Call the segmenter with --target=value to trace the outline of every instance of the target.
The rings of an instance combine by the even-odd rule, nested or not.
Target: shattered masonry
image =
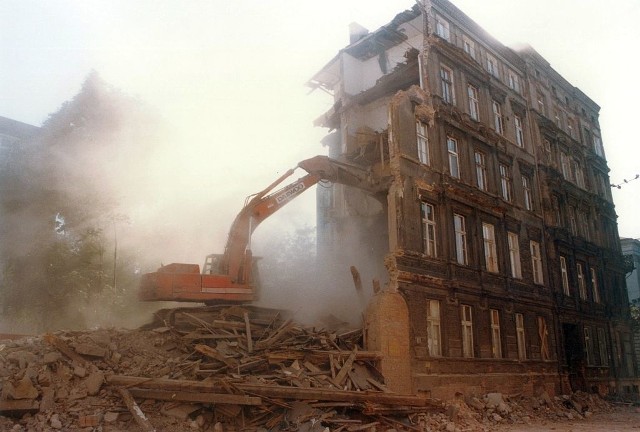
[[[362,258],[357,268],[385,261],[391,274],[387,291],[406,301],[411,382],[396,381],[396,390],[450,398],[458,391],[468,394],[490,391],[560,394],[575,390],[623,393],[637,384],[626,300],[625,273],[598,119],[599,106],[555,71],[530,45],[514,49],[503,46],[447,0],[432,0],[400,13],[388,24],[371,33],[355,23],[351,28],[351,41],[308,84],[332,92],[336,103],[315,122],[331,131],[324,141],[332,158],[340,157],[369,168],[376,176],[392,178],[385,206],[359,192],[338,185],[318,191],[318,230],[320,251],[328,258],[349,247],[353,238],[367,246],[353,252]],[[389,320],[365,329],[371,343],[401,338],[390,332],[392,322],[407,319],[396,305],[391,313],[384,309],[369,311],[375,319]],[[386,278],[381,265],[362,278]],[[391,361],[385,376],[392,376],[395,365],[404,370],[406,366]]]

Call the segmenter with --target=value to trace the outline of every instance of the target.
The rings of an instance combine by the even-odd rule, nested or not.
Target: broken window
[[[524,323],[524,316],[520,313],[515,313],[516,333],[517,338],[518,358],[522,360],[526,359],[525,330]]]
[[[463,35],[463,50],[473,58],[475,59],[476,58],[475,49],[475,42],[465,35]]]
[[[563,291],[566,296],[570,296],[570,292],[568,274],[567,266],[565,257],[561,256],[560,258],[560,262],[561,278]]]
[[[445,66],[441,66],[440,71],[441,83],[442,97],[445,102],[451,104],[455,104],[455,97],[453,81],[453,71]]]
[[[600,295],[597,277],[597,270],[593,267],[590,268],[591,278],[591,282],[593,295],[593,299],[595,303],[600,303],[601,300]]]
[[[417,119],[416,123],[417,145],[418,157],[420,162],[428,166],[430,162],[429,156],[428,137],[427,125]]]
[[[442,356],[441,341],[440,309],[440,302],[436,300],[427,300],[427,332],[428,352],[430,356]]]
[[[468,92],[469,106],[469,113],[470,117],[474,120],[479,121],[479,108],[478,89],[472,85],[468,85],[467,88]]]
[[[510,261],[511,271],[511,276],[515,278],[521,278],[521,266],[519,244],[519,239],[517,234],[512,232],[508,232],[508,244]]]
[[[577,263],[576,265],[577,273],[577,279],[578,283],[579,295],[581,300],[586,301],[587,299],[587,295],[585,279],[583,269],[583,267],[581,263]]]
[[[497,253],[495,239],[494,226],[487,223],[482,223],[483,233],[483,238],[485,261],[486,270],[492,272],[498,272],[498,268]]]
[[[533,205],[531,187],[531,182],[528,176],[522,176],[522,183],[523,193],[524,205],[526,210],[531,210],[533,209]]]
[[[422,205],[423,238],[423,244],[424,252],[428,257],[436,257],[436,227],[434,206],[428,203],[423,202]]]
[[[461,318],[462,334],[463,357],[468,358],[474,357],[473,340],[473,331],[472,310],[471,306],[467,305],[461,305],[461,309],[462,319]]]
[[[475,153],[476,177],[477,185],[480,190],[487,191],[487,176],[486,159],[484,153],[477,151]]]
[[[608,354],[606,346],[606,334],[604,328],[597,328],[598,340],[598,348],[600,360],[600,365],[607,366],[609,362],[608,359]]]
[[[454,214],[454,229],[455,235],[456,255],[456,259],[457,263],[464,265],[468,265],[467,249],[466,226],[465,217],[458,214]]]
[[[585,353],[585,358],[587,365],[594,365],[593,358],[593,343],[592,338],[591,327],[585,326],[583,330],[584,334],[584,338],[585,346],[584,345]]]
[[[500,329],[500,320],[499,311],[495,309],[490,309],[491,319],[491,325],[492,347],[492,354],[494,358],[502,358],[501,340]]]
[[[460,178],[459,164],[458,145],[457,140],[451,137],[447,137],[448,157],[449,163],[449,167],[450,175],[456,178]]]
[[[436,34],[442,38],[448,41],[450,41],[450,33],[449,22],[447,21],[442,17],[438,15],[435,16],[436,24]]]
[[[514,115],[515,133],[516,140],[516,144],[520,147],[524,147],[524,138],[523,125],[521,117],[517,115]]]
[[[533,281],[537,284],[543,284],[542,260],[541,256],[540,245],[539,243],[534,241],[530,241],[530,247],[532,263]]]
[[[502,135],[504,133],[503,120],[501,109],[501,105],[497,101],[493,100],[492,102],[492,106],[494,121],[494,128],[497,133]]]
[[[540,340],[540,354],[542,360],[550,360],[550,352],[548,344],[548,331],[546,321],[544,317],[538,316],[537,320],[538,322],[538,333]]]
[[[511,202],[512,198],[512,188],[510,168],[504,164],[499,164],[499,170],[501,181],[501,190],[502,198],[506,201]]]
[[[493,76],[497,78],[500,78],[498,65],[496,58],[489,54],[487,54],[487,71]]]

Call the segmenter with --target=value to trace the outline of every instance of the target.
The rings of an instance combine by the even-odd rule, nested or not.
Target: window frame
[[[510,262],[511,276],[518,279],[522,278],[520,251],[519,237],[517,233],[509,231],[507,235]]]
[[[542,258],[540,246],[539,242],[531,240],[530,243],[530,247],[532,267],[533,282],[539,285],[543,285],[544,281],[542,263]]]
[[[499,166],[500,181],[501,187],[501,195],[504,200],[508,202],[512,202],[513,196],[512,184],[511,171],[511,167],[504,163],[500,163]]]
[[[421,210],[423,233],[423,251],[428,257],[437,258],[437,225],[435,215],[435,206],[427,202],[421,202]],[[430,211],[426,210],[430,209]]]
[[[435,14],[435,34],[445,40],[450,42],[450,23],[439,14]]]
[[[533,197],[531,187],[531,182],[530,177],[526,175],[521,175],[522,183],[523,195],[524,205],[525,209],[529,211],[533,211]]]
[[[441,321],[441,314],[440,301],[431,299],[427,299],[427,345],[428,355],[432,357],[442,357],[442,344]]]
[[[586,358],[585,356],[586,364],[590,366],[594,365],[594,361],[593,353],[594,355],[593,336],[590,326],[583,326],[583,334],[585,346],[584,347]]]
[[[582,301],[587,301],[588,297],[587,296],[586,283],[582,263],[576,263],[576,268],[578,287],[579,292],[579,296]]]
[[[460,214],[454,213],[453,217],[454,223],[455,248],[456,254],[456,263],[463,265],[469,265],[468,257],[467,244],[466,217]]]
[[[463,304],[461,306],[461,319],[462,341],[462,353],[464,358],[474,358],[473,329],[473,315],[472,306]]]
[[[518,351],[518,356],[519,360],[527,360],[526,345],[526,335],[524,321],[524,314],[520,313],[515,313],[516,338]]]
[[[485,268],[488,272],[497,273],[499,272],[499,267],[498,263],[496,239],[495,234],[495,226],[489,223],[483,222],[482,225],[482,229],[483,245],[485,261]]]
[[[463,35],[462,37],[463,43],[462,41],[463,49],[464,51],[471,56],[474,60],[476,59],[476,55],[475,44],[474,40],[467,36],[468,35]]]
[[[488,191],[488,186],[487,182],[488,178],[487,176],[486,155],[482,151],[474,150],[474,158],[476,170],[476,182],[479,189],[484,191]]]
[[[504,122],[502,112],[502,107],[500,103],[494,99],[492,99],[493,124],[495,132],[501,135],[504,135]]]
[[[601,366],[608,366],[609,362],[605,329],[601,327],[597,327],[596,331],[598,338],[598,348]]]
[[[593,299],[595,303],[601,303],[601,299],[597,275],[597,269],[594,267],[590,267],[591,280]]]
[[[418,156],[418,160],[423,164],[429,166],[430,164],[429,146],[428,133],[428,126],[424,123],[418,119],[416,119],[416,137]]]
[[[455,92],[453,70],[447,66],[444,65],[440,65],[440,80],[441,84],[442,100],[446,103],[453,105],[455,105]]]
[[[514,123],[515,131],[516,143],[520,148],[524,148],[524,134],[523,123],[522,118],[518,115],[514,115]]]
[[[459,158],[459,153],[458,140],[450,136],[447,136],[447,150],[449,166],[449,172],[450,176],[459,179],[461,178]]]
[[[513,90],[517,93],[520,94],[520,89],[519,76],[513,71],[509,69],[508,72],[508,84],[509,88]]]
[[[492,55],[488,53],[487,54],[487,70],[491,76],[496,77],[494,78],[500,79],[500,75],[499,66],[497,59]]]
[[[467,84],[467,95],[469,104],[468,109],[469,107],[469,114],[472,119],[476,121],[480,121],[479,100],[479,89],[475,86],[471,84]]]
[[[500,315],[499,310],[495,309],[490,309],[491,332],[492,348],[492,354],[493,358],[502,358],[502,346],[500,328]]]
[[[560,264],[561,280],[563,291],[565,295],[570,297],[571,296],[567,265],[565,256],[560,256]]]

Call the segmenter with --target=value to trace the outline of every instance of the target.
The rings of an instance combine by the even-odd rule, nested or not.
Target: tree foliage
[[[114,263],[114,243],[111,234],[118,226],[114,216],[118,203],[118,189],[121,180],[146,151],[147,137],[156,120],[140,102],[112,88],[93,71],[85,81],[79,93],[48,118],[37,135],[7,154],[6,169],[0,173],[0,184],[3,192],[0,198],[0,272],[0,309],[4,331],[41,331],[59,328],[79,328],[97,324],[85,317],[96,318],[96,304],[111,306],[110,313],[123,312],[135,285],[135,260],[130,251],[120,250],[118,263]]]

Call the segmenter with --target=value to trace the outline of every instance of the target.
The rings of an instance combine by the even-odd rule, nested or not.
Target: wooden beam
[[[132,396],[127,389],[123,388],[117,388],[118,391],[137,424],[141,427],[144,432],[156,432],[156,430],[147,418],[135,401]]]
[[[72,360],[76,362],[80,365],[84,365],[88,362],[72,348],[59,338],[51,333],[49,333],[44,336],[45,341],[62,353]]]
[[[212,393],[195,393],[180,391],[153,390],[133,388],[128,390],[134,398],[151,399],[169,401],[194,402],[221,404],[244,405],[251,405],[255,406],[263,404],[261,397],[254,397],[243,395]]]

